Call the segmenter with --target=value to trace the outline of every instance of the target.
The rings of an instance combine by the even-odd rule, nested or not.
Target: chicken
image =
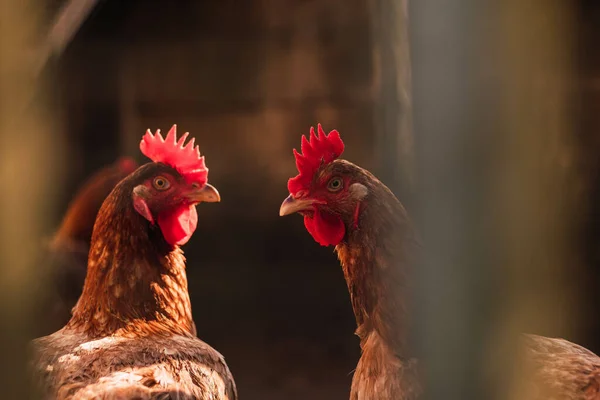
[[[546,400],[550,399],[565,400],[600,400],[600,358],[592,352],[578,345],[563,339],[524,334],[521,343],[522,347],[518,366],[522,369],[518,369],[527,378],[522,380],[525,384],[516,391],[515,398],[526,400]]]
[[[309,140],[302,136],[301,154],[294,150],[298,175],[288,181],[289,196],[284,200],[279,212],[281,216],[297,212],[303,215],[306,229],[318,243],[324,246],[334,246],[341,263],[353,306],[362,353],[353,377],[350,398],[354,400],[407,400],[417,398],[421,392],[417,361],[411,357],[407,344],[407,330],[410,322],[406,300],[409,288],[406,277],[420,246],[406,212],[402,205],[389,189],[369,172],[347,161],[338,158],[344,150],[344,144],[335,130],[326,135],[319,124],[317,135],[312,127]]]
[[[174,125],[163,140],[159,130],[154,136],[149,130],[141,141],[140,150],[153,161],[142,166],[119,183],[108,196],[99,210],[93,230],[86,277],[82,294],[74,308],[72,317],[64,328],[48,336],[35,339],[32,344],[34,381],[46,399],[169,399],[230,400],[237,399],[235,383],[222,355],[196,337],[196,330],[192,315],[183,253],[180,247],[189,241],[197,226],[198,218],[195,206],[201,202],[219,202],[219,192],[207,182],[208,171],[193,138],[184,146],[188,133],[177,140]]]
[[[37,308],[40,314],[36,321],[36,336],[47,335],[63,327],[69,320],[71,316],[71,311],[81,293],[87,270],[87,260],[93,225],[100,207],[103,201],[118,182],[137,168],[136,162],[130,158],[124,157],[98,171],[86,180],[69,205],[68,209],[59,227],[45,247],[44,255],[45,279],[41,282],[45,287],[44,293]]]
[[[406,299],[410,293],[409,274],[420,248],[405,209],[389,189],[369,172],[347,161],[339,159],[344,149],[344,144],[335,130],[326,135],[319,124],[317,136],[312,128],[309,141],[302,136],[302,154],[294,150],[298,175],[288,181],[290,195],[282,202],[280,216],[296,213],[303,215],[305,227],[317,242],[324,246],[334,246],[342,266],[356,320],[362,353],[353,377],[350,399],[355,400],[413,400],[422,394],[417,362],[410,358],[406,343],[406,331],[410,324]],[[527,400],[600,400],[600,358],[589,350],[563,339],[523,334],[520,351],[525,385],[515,393],[516,398]]]

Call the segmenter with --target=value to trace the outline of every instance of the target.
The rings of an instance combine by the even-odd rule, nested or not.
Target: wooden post
[[[513,386],[512,372],[518,334],[523,331],[561,336],[573,325],[573,297],[565,284],[576,271],[577,260],[568,245],[573,205],[573,176],[569,105],[566,86],[570,81],[571,15],[569,2],[458,0],[453,2],[432,0],[412,2],[410,11],[415,135],[419,190],[419,226],[424,238],[425,260],[417,270],[418,338],[427,376],[426,388],[429,399],[511,399]]]

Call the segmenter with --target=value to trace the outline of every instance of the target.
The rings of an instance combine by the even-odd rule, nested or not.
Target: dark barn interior
[[[331,248],[317,246],[305,230],[300,217],[279,218],[278,209],[287,192],[286,181],[296,173],[291,149],[300,145],[300,135],[320,121],[326,130],[339,129],[347,146],[344,157],[374,172],[391,186],[410,211],[413,207],[412,172],[409,167],[412,150],[412,139],[397,134],[397,127],[408,122],[408,106],[395,89],[408,74],[385,65],[393,51],[383,28],[391,0],[320,1],[303,0],[207,1],[104,0],[98,3],[61,56],[45,67],[51,101],[59,107],[58,121],[68,142],[63,165],[68,172],[55,217],[57,224],[75,189],[91,172],[125,154],[145,163],[137,145],[146,129],[166,131],[174,124],[195,136],[210,170],[210,181],[221,191],[222,203],[199,205],[199,229],[185,249],[191,299],[199,337],[220,351],[229,363],[242,399],[348,399],[352,374],[359,356],[358,340],[353,334],[355,323],[342,272]],[[577,56],[578,77],[573,84],[573,105],[577,118],[575,131],[582,156],[579,168],[584,179],[586,219],[581,224],[577,245],[584,260],[584,274],[578,279],[587,314],[594,316],[600,304],[600,246],[600,139],[599,97],[600,56],[596,50],[600,37],[600,5],[595,1],[578,1]],[[600,318],[585,318],[577,336],[567,338],[599,353],[600,349]],[[49,4],[49,17],[64,2]]]

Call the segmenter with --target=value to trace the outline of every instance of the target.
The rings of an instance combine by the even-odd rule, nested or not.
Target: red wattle
[[[313,217],[305,215],[304,219],[305,227],[312,236],[320,245],[324,246],[337,245],[342,241],[345,235],[345,226],[342,220],[335,215],[316,210]]]
[[[158,224],[166,241],[172,245],[182,245],[188,242],[197,227],[198,218],[195,205],[185,205],[160,214],[157,219]]]

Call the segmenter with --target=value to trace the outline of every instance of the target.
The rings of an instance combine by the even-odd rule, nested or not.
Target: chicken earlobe
[[[133,199],[133,204],[136,211],[152,224],[156,223],[155,222],[151,212],[142,194],[141,194],[145,189],[143,185],[139,185],[134,189],[132,197]]]
[[[349,187],[349,191],[354,201],[359,202],[363,200],[366,197],[369,192],[368,188],[364,185],[360,183],[354,183]]]

